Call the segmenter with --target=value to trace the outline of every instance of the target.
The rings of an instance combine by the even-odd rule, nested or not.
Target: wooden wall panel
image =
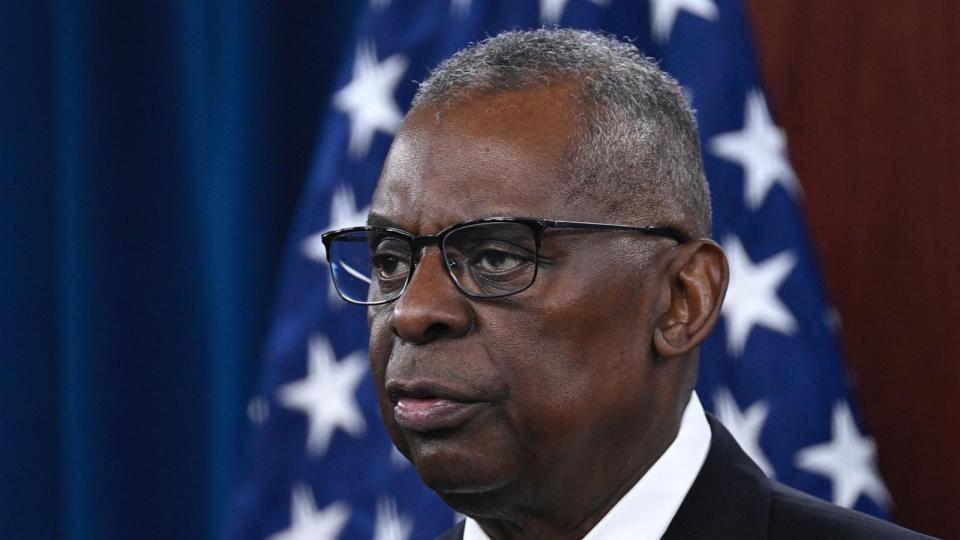
[[[904,525],[945,538],[960,538],[960,105],[960,3],[955,0],[749,0],[771,107],[788,135],[792,160],[804,188],[804,206],[831,294],[842,316],[844,345],[868,425],[878,443],[881,470],[895,500],[894,518]]]

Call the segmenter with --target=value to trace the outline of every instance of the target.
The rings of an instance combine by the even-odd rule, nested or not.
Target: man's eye
[[[477,253],[471,262],[471,265],[484,272],[496,273],[501,272],[507,272],[516,268],[526,262],[525,258],[513,253],[501,250],[491,249],[486,249]]]
[[[378,273],[382,278],[389,279],[405,275],[407,268],[407,262],[404,260],[392,254],[378,254],[373,257],[372,262]]]

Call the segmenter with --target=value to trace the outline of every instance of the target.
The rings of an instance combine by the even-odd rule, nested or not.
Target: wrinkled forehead
[[[562,85],[555,87],[539,87],[467,98],[447,107],[423,106],[410,113],[401,127],[388,155],[373,202],[371,216],[387,219],[405,229],[423,234],[434,232],[452,223],[491,216],[544,217],[563,219],[556,214],[563,209],[564,190],[561,175],[564,157],[574,139],[577,109],[571,88]]]

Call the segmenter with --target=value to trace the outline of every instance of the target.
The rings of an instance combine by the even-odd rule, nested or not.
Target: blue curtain
[[[293,208],[310,165],[311,151],[334,71],[354,19],[357,2],[201,2],[194,0],[137,2],[97,1],[0,2],[0,538],[108,539],[113,538],[219,538],[243,449],[245,402],[253,385],[261,342],[269,319],[276,273]]]

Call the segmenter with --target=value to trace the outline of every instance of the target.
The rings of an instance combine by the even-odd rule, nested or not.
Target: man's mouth
[[[403,384],[392,381],[386,385],[393,407],[394,420],[403,429],[420,433],[454,429],[466,423],[490,402],[432,384]]]

